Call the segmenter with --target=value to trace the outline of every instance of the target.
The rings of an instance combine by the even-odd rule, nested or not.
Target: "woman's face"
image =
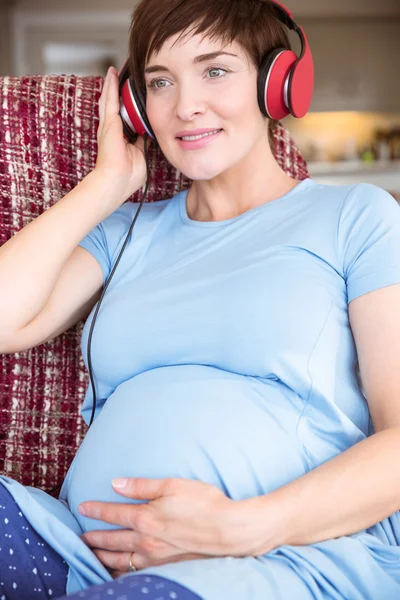
[[[192,180],[210,180],[237,164],[250,153],[261,139],[268,139],[268,121],[259,110],[257,99],[257,72],[239,44],[235,42],[224,47],[221,42],[212,41],[207,37],[202,40],[202,35],[184,37],[172,48],[178,34],[166,41],[158,55],[152,55],[146,67],[147,115],[161,149],[170,163]],[[210,140],[200,148],[184,148],[177,137],[178,133],[197,129],[223,129],[221,133]],[[199,61],[196,57],[215,52],[226,52],[235,56],[225,54]],[[162,67],[153,72],[147,72],[147,68]]]

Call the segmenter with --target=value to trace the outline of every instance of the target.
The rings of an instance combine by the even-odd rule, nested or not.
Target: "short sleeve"
[[[79,242],[78,246],[82,247],[89,251],[96,259],[99,263],[102,269],[105,282],[108,277],[112,269],[114,255],[122,238],[127,234],[133,218],[132,208],[135,203],[125,203],[114,212],[101,222]]]
[[[371,184],[362,183],[352,187],[343,204],[340,216],[338,231],[338,247],[343,266],[343,272],[347,287],[348,304],[357,297],[380,288],[395,284],[400,282],[400,208],[393,196],[381,188]]]

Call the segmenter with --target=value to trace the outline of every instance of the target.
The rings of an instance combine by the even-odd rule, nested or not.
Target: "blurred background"
[[[400,202],[400,78],[398,64],[400,57],[400,0],[283,0],[284,5],[290,9],[296,22],[304,28],[314,56],[316,77],[314,98],[309,115],[300,120],[289,117],[283,120],[309,164],[310,173],[316,181],[339,184],[344,183],[370,182],[389,190]],[[126,60],[130,18],[136,0],[84,0],[0,0],[0,76],[19,76],[27,74],[50,74],[105,75],[110,64],[120,70]],[[299,42],[296,35],[291,35],[294,51],[299,52]]]

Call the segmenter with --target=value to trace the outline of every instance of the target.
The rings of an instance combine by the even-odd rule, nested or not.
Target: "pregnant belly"
[[[88,500],[127,502],[124,498],[114,492],[110,481],[116,477],[134,477],[161,478],[175,477],[198,480],[215,485],[229,497],[238,500],[267,493],[305,473],[307,468],[296,434],[299,410],[295,403],[300,400],[288,398],[288,390],[276,382],[237,375],[211,367],[188,365],[159,368],[145,372],[121,384],[109,398],[90,429],[76,456],[65,481],[62,493],[84,531],[114,526],[82,517],[77,510],[78,503]]]

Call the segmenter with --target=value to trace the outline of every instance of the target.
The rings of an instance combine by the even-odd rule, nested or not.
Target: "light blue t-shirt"
[[[348,303],[361,295],[400,282],[400,209],[392,195],[370,184],[334,186],[320,185],[308,178],[282,197],[228,220],[209,222],[191,221],[186,212],[187,191],[179,192],[173,199],[144,205],[102,303],[95,324],[91,349],[97,400],[96,418],[71,466],[61,492],[62,503],[2,478],[30,519],[32,495],[43,508],[46,519],[36,511],[35,524],[44,539],[59,540],[61,528],[50,513],[64,510],[69,516],[57,517],[72,533],[59,544],[70,566],[69,592],[110,578],[90,551],[82,549],[76,532],[113,527],[81,516],[76,508],[84,500],[127,502],[111,488],[112,477],[178,477],[201,480],[221,488],[228,497],[239,500],[271,492],[326,461],[373,433],[372,423],[359,379],[355,344],[348,320]],[[117,259],[139,205],[127,202],[91,231],[80,244],[98,260],[107,279]],[[208,599],[234,600],[233,590],[218,589],[218,567],[213,578],[199,560],[197,577],[185,562],[150,570],[171,577]],[[338,553],[348,569],[347,582],[356,580],[357,563],[353,546],[342,544],[357,539],[371,561],[369,589],[391,589],[395,582],[380,565],[368,554],[366,537],[343,537]],[[398,514],[382,523],[367,535],[386,550],[391,543],[387,531],[395,531],[396,587],[400,582],[400,528]],[[86,366],[88,337],[94,308],[83,329],[82,351]],[[92,404],[92,391],[89,385],[83,407],[84,418],[89,422]],[[265,598],[269,589],[260,583],[251,599]],[[246,578],[263,563],[246,562]],[[294,563],[302,561],[301,554],[291,556]],[[229,577],[229,567],[224,563],[224,578]],[[337,589],[348,589],[337,579]],[[319,576],[326,577],[323,564]]]

